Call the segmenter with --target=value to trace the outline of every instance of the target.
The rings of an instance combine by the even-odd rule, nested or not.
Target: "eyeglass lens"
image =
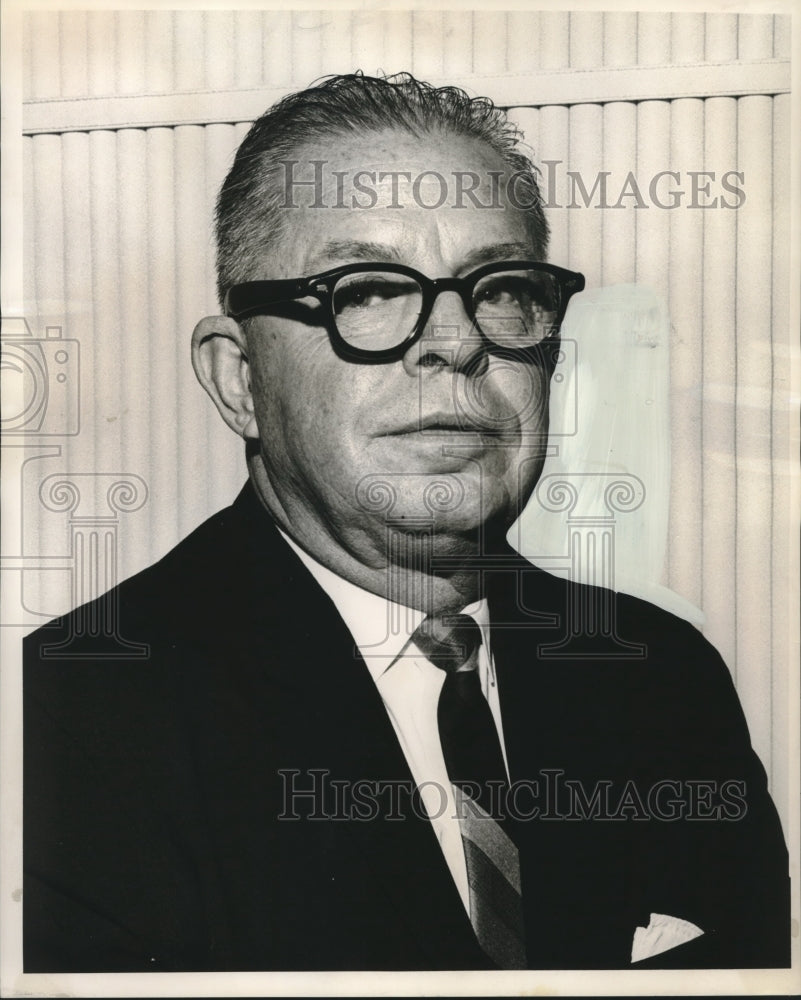
[[[338,281],[332,294],[335,320],[340,336],[350,345],[365,350],[381,351],[398,346],[411,337],[416,328],[423,301],[423,289],[413,277],[388,271],[350,273]],[[559,299],[559,286],[555,278],[546,272],[524,269],[512,269],[485,275],[475,285],[472,298],[473,317],[485,337],[498,346],[520,349],[534,346],[555,333]]]
[[[411,277],[393,272],[361,272],[347,275],[338,281],[333,292],[333,308],[336,325],[341,337],[350,345],[361,349],[378,351],[393,348],[408,339],[414,330],[422,307],[423,294],[419,283]]]

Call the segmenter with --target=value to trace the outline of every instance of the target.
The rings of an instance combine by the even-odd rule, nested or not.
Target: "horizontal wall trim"
[[[430,79],[435,84],[455,84],[474,94],[489,94],[500,107],[536,107],[624,101],[664,100],[693,97],[771,95],[790,92],[790,60],[772,60],[641,67],[550,70],[524,74],[474,75],[464,78]],[[28,135],[66,132],[253,121],[269,106],[295,88],[257,89],[61,99],[26,102],[23,107],[23,133]]]

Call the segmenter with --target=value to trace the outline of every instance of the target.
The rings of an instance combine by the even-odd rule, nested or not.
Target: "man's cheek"
[[[478,414],[490,415],[499,431],[512,431],[520,427],[538,427],[547,411],[547,380],[541,369],[533,364],[523,363],[502,357],[494,359],[486,375],[466,387],[465,398],[469,405],[474,405]]]

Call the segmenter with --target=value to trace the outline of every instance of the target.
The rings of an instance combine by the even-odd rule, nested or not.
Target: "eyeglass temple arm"
[[[319,282],[309,278],[300,279],[284,279],[257,281],[246,283],[249,289],[248,300],[251,304],[256,300],[261,305],[276,304],[298,298],[307,295],[317,295]],[[233,286],[225,295],[223,306],[225,314],[234,318],[249,310],[251,306],[246,309],[236,308],[236,294],[237,286]]]

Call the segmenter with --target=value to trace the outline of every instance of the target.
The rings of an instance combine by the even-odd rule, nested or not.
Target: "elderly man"
[[[335,77],[283,100],[256,122],[239,150],[218,201],[218,269],[222,314],[200,321],[192,339],[195,371],[226,422],[246,443],[250,479],[233,506],[209,520],[164,559],[102,599],[28,638],[25,684],[25,971],[587,968],[780,965],[788,962],[787,859],[779,824],[725,665],[694,628],[638,600],[564,582],[528,564],[504,539],[537,482],[547,445],[549,381],[561,320],[583,277],[546,262],[547,233],[532,165],[519,151],[515,132],[492,103],[402,77],[375,79],[358,75]],[[110,660],[85,624],[117,601],[122,636],[150,647],[147,661]],[[58,659],[67,636],[72,657]]]

